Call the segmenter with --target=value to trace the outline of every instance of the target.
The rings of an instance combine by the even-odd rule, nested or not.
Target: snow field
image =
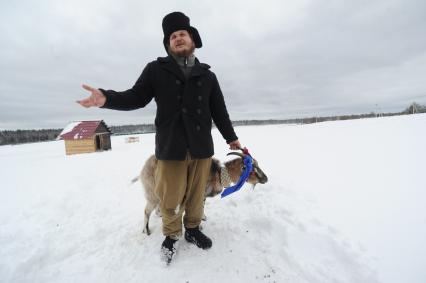
[[[422,266],[426,259],[426,219],[424,175],[422,160],[426,160],[425,115],[416,115],[371,119],[329,122],[307,125],[278,125],[237,127],[236,131],[243,145],[247,146],[269,178],[269,182],[253,189],[248,184],[238,192],[223,199],[219,197],[208,199],[205,210],[208,218],[203,224],[204,232],[213,239],[213,248],[205,252],[181,240],[176,260],[167,268],[160,260],[159,251],[162,240],[161,219],[153,214],[150,222],[153,235],[142,234],[144,195],[139,183],[130,186],[130,180],[138,174],[144,162],[154,152],[154,134],[139,135],[141,142],[126,144],[124,135],[112,137],[112,151],[70,156],[66,156],[63,141],[0,147],[0,190],[2,197],[0,209],[0,282],[7,282],[311,282],[426,282],[426,273]],[[213,129],[216,157],[225,161],[228,148],[218,132]]]

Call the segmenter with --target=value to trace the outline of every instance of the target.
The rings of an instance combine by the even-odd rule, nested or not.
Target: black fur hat
[[[163,43],[167,52],[167,47],[169,44],[170,35],[174,32],[180,30],[187,30],[191,35],[194,42],[196,48],[202,48],[202,42],[199,34],[197,29],[191,26],[190,25],[190,19],[184,14],[180,12],[172,12],[164,17],[162,23],[163,32],[164,34]]]

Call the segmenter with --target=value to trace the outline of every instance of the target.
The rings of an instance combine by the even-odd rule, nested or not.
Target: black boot
[[[162,244],[161,249],[161,259],[167,263],[168,264],[170,264],[176,252],[176,245],[175,245],[178,240],[176,239],[174,239],[168,236],[166,236],[166,237]]]
[[[199,230],[199,226],[195,228],[187,228],[185,232],[185,238],[188,242],[193,243],[199,247],[200,248],[204,249],[208,249],[212,247],[212,243],[211,239],[204,234]]]

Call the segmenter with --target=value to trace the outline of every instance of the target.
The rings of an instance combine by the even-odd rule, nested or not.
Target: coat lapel
[[[169,56],[167,57],[160,57],[156,60],[161,63],[160,66],[168,71],[172,73],[182,81],[185,81],[185,78],[183,73],[180,69],[178,65],[175,61],[174,59]]]
[[[207,73],[210,66],[206,64],[200,63],[197,58],[196,61],[196,62],[191,72],[191,77],[194,77],[201,76]]]

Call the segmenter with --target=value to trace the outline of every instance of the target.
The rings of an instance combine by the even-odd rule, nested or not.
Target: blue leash
[[[240,177],[240,178],[237,183],[233,186],[225,188],[226,189],[222,192],[221,197],[222,198],[239,190],[244,184],[249,177],[250,174],[252,170],[252,158],[249,154],[245,155],[243,160],[245,167],[245,169]]]

